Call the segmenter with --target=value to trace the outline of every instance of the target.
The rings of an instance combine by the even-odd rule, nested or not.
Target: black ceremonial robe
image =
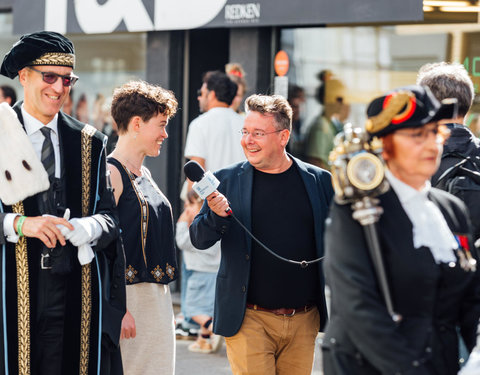
[[[88,126],[82,131],[84,124],[60,112],[58,118],[58,128],[62,171],[61,176],[64,205],[71,210],[71,218],[98,214],[103,231],[94,248],[95,257],[83,277],[87,279],[82,285],[82,268],[77,259],[77,249],[68,241],[63,249],[66,259],[68,276],[62,366],[63,374],[117,374],[121,373],[121,359],[118,346],[122,319],[126,309],[125,284],[124,277],[125,261],[118,228],[114,199],[106,173],[106,136]],[[0,374],[36,374],[33,364],[36,349],[35,343],[38,294],[37,283],[39,272],[51,272],[40,269],[41,241],[27,237],[25,247],[8,242],[2,234],[0,241],[2,252],[0,258],[1,286],[0,323]],[[41,216],[37,195],[23,200],[24,216]],[[0,204],[0,212],[13,212],[14,207]],[[14,109],[23,124],[19,103]],[[88,312],[82,314],[82,293],[84,299],[83,310]]]

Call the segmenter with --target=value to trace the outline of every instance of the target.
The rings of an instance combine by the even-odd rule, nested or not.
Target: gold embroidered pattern
[[[173,280],[174,276],[175,268],[167,263],[166,266],[166,272],[168,277],[172,280]]]
[[[82,265],[81,287],[82,293],[81,322],[80,342],[80,375],[88,375],[88,369],[90,342],[91,310],[92,310],[91,281],[91,264]],[[91,183],[91,159],[92,137],[97,129],[87,124],[81,131],[81,146],[82,168],[82,216],[87,216],[89,212]]]
[[[385,106],[379,114],[368,119],[365,125],[366,130],[371,133],[376,133],[387,127],[391,122],[394,123],[401,118],[408,115],[412,105],[411,103],[415,103],[415,95],[409,91],[399,91],[391,95]],[[408,110],[404,111],[400,114],[398,112],[406,105]]]
[[[151,272],[151,273],[158,283],[159,283],[165,274],[158,264]]]
[[[29,65],[53,65],[66,66],[74,68],[75,62],[75,55],[68,53],[53,52],[51,53],[46,53],[40,57],[30,63]]]
[[[132,283],[135,278],[135,277],[138,272],[139,271],[135,270],[133,266],[129,265],[127,269],[126,268],[125,276],[127,281],[131,283]]]
[[[140,225],[141,239],[142,250],[145,266],[147,266],[146,254],[145,249],[148,229],[149,213],[149,207],[145,197],[139,187],[136,181],[136,177],[126,166],[122,164],[123,168],[128,175],[133,189],[136,195],[139,202],[141,213],[140,217],[141,219]]]
[[[29,288],[29,277],[27,253],[27,242],[25,237],[20,237],[15,247],[16,264],[17,284],[17,300],[18,348],[18,373],[22,375],[26,375],[30,374],[30,311]],[[24,209],[23,202],[18,202],[12,206],[13,212],[22,215],[24,214]]]

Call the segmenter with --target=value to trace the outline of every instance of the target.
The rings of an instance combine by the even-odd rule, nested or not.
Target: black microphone
[[[198,195],[201,199],[205,199],[213,193],[216,192],[218,187],[220,183],[218,179],[214,176],[212,172],[208,171],[206,172],[198,162],[191,160],[184,165],[184,172],[187,178],[188,178],[195,183],[192,186],[193,189]],[[232,215],[232,210],[228,207],[225,211],[228,215]]]

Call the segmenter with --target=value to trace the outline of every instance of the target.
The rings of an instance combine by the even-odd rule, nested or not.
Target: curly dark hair
[[[131,81],[114,90],[111,111],[112,116],[118,127],[118,132],[121,134],[126,132],[130,121],[133,116],[139,116],[145,123],[153,117],[159,114],[165,115],[169,118],[173,117],[177,111],[178,103],[173,92],[158,86],[150,84],[144,81],[139,80],[137,81]]]

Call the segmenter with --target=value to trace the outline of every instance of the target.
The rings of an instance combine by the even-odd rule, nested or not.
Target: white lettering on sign
[[[227,0],[155,0],[155,30],[189,29],[199,27],[206,24],[214,19],[226,4]]]
[[[74,5],[74,11],[79,25],[84,33],[109,33],[115,31],[123,20],[127,31],[131,32],[157,30],[188,29],[203,26],[215,18],[226,4],[227,0],[210,0],[206,1],[192,0],[155,0],[153,14],[149,14],[141,0],[107,0],[104,4],[100,4],[95,0],[75,0]],[[62,33],[68,33],[67,20],[67,8],[68,0],[45,0],[45,29]]]
[[[75,13],[79,24],[82,30],[86,33],[109,33],[114,31],[123,20],[128,30],[132,32],[149,30],[153,30],[153,23],[141,0],[109,0],[101,5],[97,3],[97,0],[83,0],[79,1],[75,1]]]
[[[65,34],[67,30],[67,0],[45,0],[45,30],[50,31],[55,31],[60,33]]]
[[[247,3],[245,4],[233,4],[225,6],[225,20],[231,21],[248,20],[260,19],[260,3]]]

